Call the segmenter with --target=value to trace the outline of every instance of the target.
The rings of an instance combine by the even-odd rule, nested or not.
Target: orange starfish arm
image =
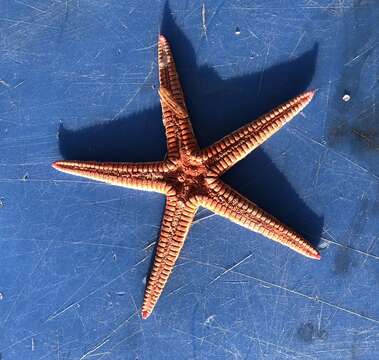
[[[268,214],[253,203],[235,191],[216,177],[208,181],[209,191],[208,195],[202,197],[199,204],[218,214],[242,226],[259,233],[281,244],[286,246],[303,255],[315,259],[321,259],[318,251],[312,247],[309,243],[298,234]]]
[[[162,292],[182,248],[195,213],[197,209],[197,205],[189,201],[185,203],[174,196],[167,196],[164,216],[162,222],[160,236],[153,265],[145,292],[144,300],[142,308],[142,318],[145,319],[150,315]]]
[[[129,188],[166,193],[172,191],[170,186],[165,180],[165,175],[168,170],[168,166],[162,162],[140,163],[121,163],[103,162],[81,161],[68,161],[64,160],[55,162],[52,166],[56,169],[62,172],[104,182],[110,184]]]
[[[282,127],[299,113],[313,99],[314,91],[308,91],[279,106],[273,110],[254,121],[244,126],[207,148],[200,152],[202,158],[211,170],[220,175],[229,169],[235,164],[268,139]]]
[[[166,130],[167,145],[168,157],[179,157],[180,152],[191,153],[198,150],[198,146],[189,118],[188,112],[186,106],[182,89],[176,69],[173,54],[167,41],[161,34],[158,44],[158,57],[160,89],[160,94],[163,118],[163,122]]]

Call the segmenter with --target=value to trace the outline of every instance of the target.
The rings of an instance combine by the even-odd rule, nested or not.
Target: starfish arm
[[[219,179],[214,178],[209,181],[209,193],[200,200],[200,205],[205,207],[214,212],[242,226],[259,233],[305,256],[319,260],[320,256],[317,250],[312,247],[309,243],[298,234],[261,209],[256,205],[238,193]]]
[[[166,130],[167,145],[168,157],[179,157],[180,152],[182,151],[191,153],[198,150],[197,142],[193,132],[185,102],[182,89],[176,69],[173,55],[167,40],[160,34],[158,45],[158,61],[159,69],[160,95],[164,125]]]
[[[201,152],[201,158],[205,161],[209,168],[217,174],[222,174],[260,145],[274,134],[283,126],[296,116],[300,111],[306,107],[313,98],[314,92],[308,91],[277,107],[277,108],[235,131]]]
[[[52,164],[54,168],[62,172],[103,182],[110,184],[124,187],[157,192],[164,193],[170,193],[172,187],[165,182],[165,175],[168,170],[168,165],[163,162],[139,163],[121,163],[103,162],[81,161],[64,161],[58,161]]]
[[[160,237],[158,243],[154,262],[146,289],[142,309],[142,318],[145,319],[150,315],[160,296],[182,248],[198,205],[194,204],[189,201],[185,203],[178,200],[176,196],[168,196],[166,202],[165,211],[161,227]]]

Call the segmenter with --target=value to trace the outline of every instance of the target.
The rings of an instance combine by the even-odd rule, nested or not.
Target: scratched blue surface
[[[355,1],[169,1],[60,1],[2,0],[0,22],[0,359],[21,359],[366,359],[379,359],[379,226],[378,23],[379,17],[377,0]],[[161,195],[112,187],[55,172],[49,164],[56,159],[147,161],[164,158],[165,142],[157,93],[156,39],[160,30],[171,40],[196,134],[203,147],[309,87],[318,89],[316,97],[302,114],[224,176],[226,182],[317,244],[322,254],[321,262],[311,261],[204,210],[199,211],[175,270],[151,318],[142,322],[139,311],[165,201]]]

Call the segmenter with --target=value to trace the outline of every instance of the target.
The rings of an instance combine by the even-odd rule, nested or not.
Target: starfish
[[[182,248],[195,214],[200,205],[242,226],[259,233],[309,258],[320,260],[320,254],[306,240],[230,187],[221,180],[220,176],[270,137],[302,110],[312,99],[314,92],[308,91],[281,105],[252,122],[231,133],[207,148],[200,149],[194,134],[170,46],[164,36],[160,35],[158,43],[158,57],[160,89],[159,93],[167,142],[167,155],[165,160],[160,162],[134,163],[125,162],[57,161],[52,164],[54,168],[63,172],[119,186],[162,193],[166,195],[166,203],[154,262],[145,291],[141,315],[144,320],[151,314],[171,273]]]

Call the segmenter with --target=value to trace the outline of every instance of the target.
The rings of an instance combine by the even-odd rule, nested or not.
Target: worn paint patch
[[[298,339],[305,343],[310,344],[314,342],[316,340],[324,340],[327,338],[328,334],[326,330],[318,328],[314,323],[310,322],[307,322],[300,325],[297,330],[297,335]]]

